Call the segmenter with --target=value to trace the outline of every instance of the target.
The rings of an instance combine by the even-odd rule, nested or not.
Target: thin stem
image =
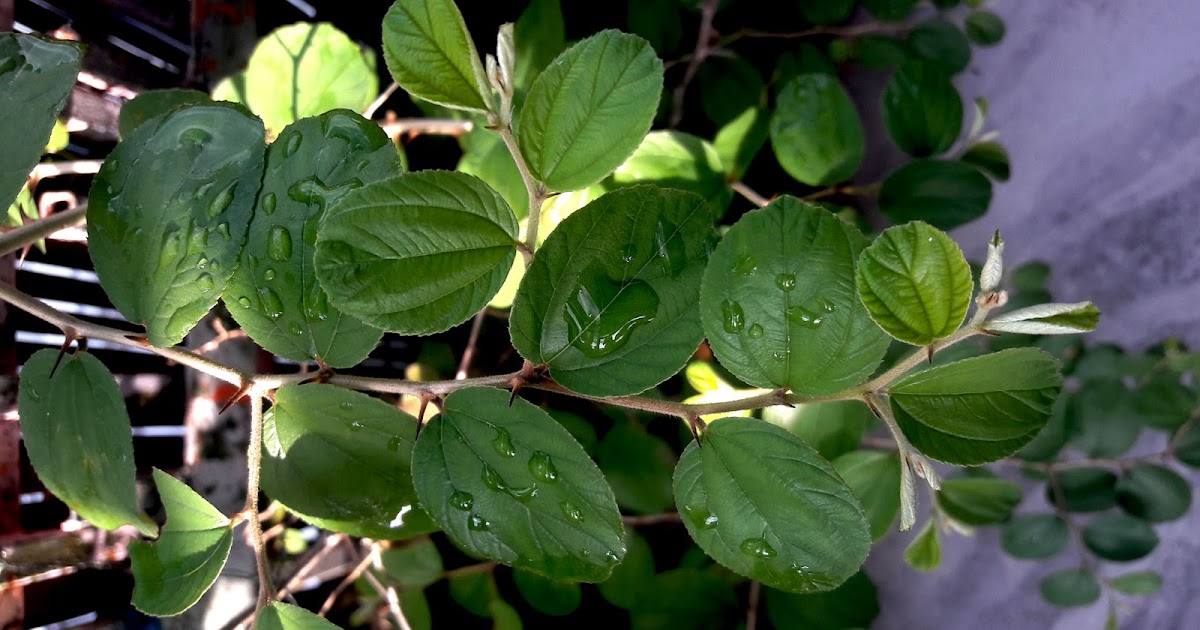
[[[858,389],[864,393],[881,391],[896,380],[921,363],[930,360],[935,353],[980,333],[981,322],[977,322],[973,319],[971,323],[961,328],[947,337],[935,342],[929,346],[916,350],[906,358],[878,377]]]
[[[325,600],[317,613],[318,616],[323,617],[327,614],[334,604],[337,598],[343,591],[357,580],[370,566],[378,555],[378,545],[372,545],[371,550],[346,576],[333,590]]]
[[[0,235],[0,255],[8,254],[48,237],[61,230],[82,224],[86,220],[87,202],[70,209],[52,214],[45,218],[34,221],[11,230]]]
[[[746,617],[745,630],[756,630],[757,625],[758,611],[761,589],[761,583],[757,581],[751,580],[749,588],[748,601]]]
[[[527,264],[532,260],[532,254],[536,249],[540,218],[541,206],[546,196],[545,188],[534,178],[521,152],[514,134],[510,126],[506,124],[500,124],[500,118],[492,116],[495,129],[500,135],[514,160],[527,190],[529,207],[527,217],[525,248],[521,250]]]
[[[623,516],[622,520],[624,524],[630,527],[640,527],[668,523],[677,523],[681,522],[681,518],[680,514],[673,512],[667,513],[638,516]]]
[[[474,317],[467,344],[464,350],[455,376],[456,380],[462,380],[467,378],[468,371],[472,360],[481,330],[483,322],[487,313],[487,308],[480,310]]]
[[[246,509],[251,516],[248,520],[256,561],[259,584],[258,602],[256,609],[260,610],[269,604],[272,598],[272,587],[268,569],[263,532],[261,522],[258,518],[258,499],[260,483],[263,418],[263,400],[259,391],[253,388],[249,392],[251,404],[251,422],[250,443],[248,449],[248,471],[247,504]]]
[[[742,29],[720,40],[719,45],[725,46],[743,38],[788,39],[799,39],[818,36],[853,37],[878,33],[902,33],[912,28],[912,24],[908,22],[901,23],[868,22],[860,24],[841,26],[820,26],[798,31],[786,32],[773,32],[750,29]]]
[[[400,86],[394,80],[374,101],[365,108],[362,114],[364,118],[370,119],[375,113]]]
[[[488,561],[442,572],[442,578],[447,580],[467,575],[471,575],[479,573],[487,573],[493,571],[496,567],[498,563],[492,561]]]
[[[459,137],[465,135],[473,130],[475,124],[469,120],[412,118],[414,119],[400,119],[382,122],[380,125],[390,138],[406,135],[429,135]]]
[[[364,575],[365,578],[386,602],[390,612],[396,621],[401,630],[412,630],[411,625],[406,618],[400,606],[397,594],[394,588],[384,586],[373,573],[368,571]]]
[[[706,0],[701,7],[701,20],[695,49],[689,60],[680,83],[676,87],[673,93],[673,107],[669,126],[673,128],[678,126],[683,116],[683,107],[687,89],[694,78],[700,66],[712,52],[715,31],[713,25],[713,21],[721,0]]]
[[[754,204],[759,207],[763,207],[769,204],[770,200],[753,190],[741,181],[734,181],[729,184],[733,191],[739,194]]]

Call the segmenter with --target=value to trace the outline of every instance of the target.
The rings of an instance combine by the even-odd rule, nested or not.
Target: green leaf
[[[455,170],[478,177],[500,194],[512,209],[518,219],[524,219],[528,214],[528,193],[519,170],[502,138],[498,134],[484,128],[476,128],[462,138],[463,154]]]
[[[263,38],[253,52],[246,69],[245,84],[246,105],[261,118],[272,137],[294,121],[340,108],[361,111],[379,95],[378,79],[374,67],[374,53],[366,53],[344,33],[328,23],[297,23],[278,28]]]
[[[1006,28],[1003,20],[993,12],[985,10],[971,12],[965,19],[964,26],[967,37],[974,43],[981,46],[991,46],[1000,42],[1004,37]]]
[[[1069,542],[1070,532],[1067,524],[1059,515],[1047,513],[1017,515],[1005,523],[1001,531],[1001,545],[1005,552],[1016,558],[1022,559],[1039,560],[1051,558],[1065,550]]]
[[[280,602],[272,602],[271,604],[259,612],[255,622],[255,630],[338,630],[338,626],[300,607]]]
[[[1083,569],[1068,569],[1058,571],[1049,575],[1040,582],[1039,587],[1042,596],[1051,604],[1062,607],[1073,607],[1089,605],[1099,599],[1101,592],[1100,585],[1091,571]]]
[[[1010,159],[1006,149],[997,142],[979,142],[972,146],[961,156],[960,160],[977,168],[986,175],[997,181],[1008,181],[1011,175]]]
[[[1038,335],[1061,334],[1073,334],[1095,330],[1100,314],[1098,308],[1089,301],[1070,304],[1041,304],[1003,313],[992,318],[986,324],[987,329],[996,332],[1003,332]]]
[[[396,0],[383,19],[383,48],[386,65],[394,80],[412,96],[447,107],[485,113],[490,109],[491,91],[473,42],[459,9],[452,0]]]
[[[1171,442],[1173,455],[1181,462],[1191,467],[1200,467],[1200,431],[1196,428],[1194,422],[1184,425],[1172,435]]]
[[[523,357],[538,364],[548,364],[555,381],[574,391],[595,396],[612,396],[639,393],[678,373],[702,341],[698,300],[701,276],[715,238],[711,213],[702,198],[690,193],[646,186],[627,188],[608,193],[566,218],[540,248],[525,276],[512,307],[510,327],[513,343]]]
[[[162,89],[141,92],[133,99],[123,104],[120,110],[118,124],[120,137],[128,138],[132,131],[150,119],[175,109],[190,105],[204,104],[213,101],[207,94],[196,90],[184,89]]]
[[[499,596],[495,582],[493,572],[480,572],[455,575],[448,579],[450,593],[455,602],[470,613],[480,617],[490,617],[489,603]]]
[[[775,406],[764,408],[762,414],[764,420],[784,428],[820,453],[822,457],[831,460],[847,453],[857,450],[864,434],[874,419],[868,408],[859,401],[831,401],[833,402],[798,404],[793,407]]]
[[[231,548],[233,536],[231,521],[184,483],[155,468],[153,476],[168,519],[156,542],[132,541],[129,550],[134,579],[133,606],[144,613],[161,617],[178,615],[194,605],[212,585],[224,566]]]
[[[854,290],[855,261],[868,243],[856,229],[822,208],[785,196],[764,208],[747,213],[726,234],[709,261],[701,291],[701,317],[713,352],[724,367],[748,384],[770,388],[787,387],[800,394],[818,396],[841,391],[862,381],[876,369],[888,345],[888,339],[872,322]]]
[[[211,99],[215,101],[225,101],[233,103],[245,104],[247,100],[246,92],[247,88],[246,83],[246,71],[244,70],[227,76],[216,84],[210,91]]]
[[[890,531],[899,513],[900,503],[901,464],[896,454],[874,451],[852,451],[838,457],[832,464],[861,501],[870,525],[872,540],[879,540]]]
[[[1099,516],[1088,523],[1083,532],[1083,541],[1087,548],[1099,557],[1111,561],[1131,561],[1145,557],[1158,545],[1159,539],[1152,526],[1144,520],[1121,514]]]
[[[1062,507],[1073,512],[1096,512],[1109,509],[1117,504],[1116,491],[1117,476],[1110,471],[1098,468],[1073,468],[1059,471],[1055,473],[1062,496]],[[1058,505],[1060,501],[1052,484],[1048,484],[1047,493],[1047,502]]]
[[[564,581],[602,581],[625,554],[623,528],[615,501],[598,468],[565,429],[540,409],[518,397],[509,405],[509,393],[487,387],[457,390],[446,398],[443,412],[428,422],[418,438],[411,465],[419,498],[454,543],[469,553]]]
[[[603,597],[613,605],[627,610],[634,607],[640,595],[649,589],[655,577],[655,563],[651,547],[642,536],[631,529],[626,531],[625,542],[628,551],[622,563],[616,566],[607,580],[599,583],[597,587]]]
[[[648,42],[638,37],[611,30],[605,30],[570,47],[534,80],[521,111],[518,130],[519,145],[533,175],[552,191],[568,191],[583,188],[600,180],[626,160],[646,135],[657,109],[663,85],[663,66]]]
[[[45,487],[83,518],[101,528],[110,530],[132,523],[145,535],[154,535],[156,528],[140,509],[135,483],[135,471],[130,423],[123,398],[113,376],[97,358],[85,351],[64,356],[55,371],[59,353],[52,349],[41,349],[27,360],[20,374],[18,407],[23,441],[31,464]]]
[[[0,37],[0,112],[0,135],[5,141],[5,149],[0,154],[0,209],[8,208],[24,186],[28,176],[38,162],[56,121],[74,87],[83,55],[83,47],[74,43],[47,39],[37,35],[2,33]]]
[[[140,126],[112,151],[93,181],[87,214],[89,251],[104,291],[129,322],[145,326],[150,343],[159,347],[175,346],[216,303],[237,266],[261,181],[265,153],[262,122],[237,105],[214,103],[175,110]]]
[[[46,145],[43,149],[43,154],[53,154],[63,152],[68,147],[70,140],[70,135],[64,123],[60,120],[56,119]]]
[[[737,612],[738,600],[729,584],[722,577],[690,568],[680,568],[658,574],[639,596],[637,602],[630,611],[632,619],[631,630],[719,630],[735,626],[732,622]]]
[[[598,464],[615,495],[618,505],[634,513],[647,514],[662,513],[674,504],[671,481],[675,457],[669,446],[661,439],[645,431],[641,426],[626,421],[617,423],[604,437],[600,443],[596,454]]]
[[[1019,347],[928,369],[905,377],[891,387],[891,406],[898,423],[915,448],[934,459],[960,465],[975,465],[997,460],[1012,454],[1034,437],[1046,423],[1062,384],[1058,361],[1043,351]]]
[[[963,109],[960,95],[945,72],[938,67],[925,62],[907,62],[889,78],[883,93],[883,115],[888,134],[899,147],[907,153],[916,157],[926,157],[942,154],[952,146],[960,134],[963,121]]]
[[[732,180],[740,179],[749,167],[761,149],[769,134],[769,118],[765,109],[757,107],[750,107],[719,129],[714,140],[713,145],[721,160],[725,174]]]
[[[402,539],[437,529],[417,504],[409,466],[417,428],[416,419],[393,406],[365,394],[326,384],[287,385],[276,391],[275,403],[264,418],[261,484],[265,494],[321,528],[379,539]]]
[[[725,418],[710,424],[699,442],[690,444],[682,454],[674,479],[676,501],[690,535],[708,555],[732,571],[781,590],[804,593],[834,589],[859,570],[870,548],[870,532],[860,501],[827,461],[787,431],[766,422]]]
[[[1130,394],[1121,381],[1115,378],[1099,378],[1083,382],[1083,387],[1073,393],[1067,409],[1067,423],[1073,446],[1091,458],[1115,458],[1127,452],[1136,443],[1142,427],[1134,415]]]
[[[970,42],[960,29],[950,22],[935,19],[921,23],[910,31],[906,39],[909,48],[915,57],[940,67],[952,75],[960,73],[968,67],[971,57]]]
[[[999,524],[1009,519],[1013,510],[1023,499],[1023,492],[1020,486],[1007,480],[992,478],[959,478],[944,480],[936,496],[939,507],[949,516],[960,523],[976,526]]]
[[[767,616],[776,628],[803,628],[807,630],[842,630],[850,628],[869,628],[879,615],[880,610],[876,588],[865,572],[858,572],[838,588],[828,592],[799,595],[771,589],[766,590]]]
[[[681,26],[680,3],[676,0],[627,0],[627,11],[629,31],[648,40],[660,54],[665,54],[677,48],[682,40],[683,31]]]
[[[329,306],[327,296],[315,278],[313,254],[319,227],[327,209],[352,190],[401,171],[401,164],[392,142],[376,124],[344,109],[292,123],[269,148],[258,208],[250,224],[248,241],[224,298],[232,316],[256,343],[276,355],[301,364],[318,359],[333,368],[349,368],[362,361],[379,342],[383,332]]]
[[[937,529],[931,519],[905,550],[904,555],[905,562],[918,571],[929,572],[935,570],[941,563],[941,549]]]
[[[517,569],[513,574],[513,579],[518,590],[527,602],[535,609],[544,614],[552,616],[565,616],[577,610],[582,602],[582,592],[579,584],[558,582],[531,572]]]
[[[1167,431],[1176,430],[1186,422],[1199,401],[1197,392],[1181,383],[1177,374],[1168,372],[1149,381],[1133,393],[1132,406],[1139,420],[1147,426]]]
[[[406,589],[418,589],[423,588],[440,580],[444,570],[441,556],[435,544],[429,538],[421,538],[404,547],[392,547],[381,553],[381,561],[389,579]]]
[[[726,182],[721,159],[713,145],[692,135],[672,130],[650,132],[629,158],[615,170],[610,179],[611,183],[618,187],[646,184],[693,192],[705,198],[716,218],[722,216],[732,199],[733,192]]]
[[[851,15],[856,4],[855,0],[800,0],[800,11],[805,20],[813,24],[822,25],[836,24],[846,21]],[[857,624],[865,626],[869,624]]]
[[[494,598],[488,604],[488,610],[494,621],[493,630],[521,630],[523,626],[519,613],[515,609],[500,598]]]
[[[909,52],[906,43],[901,39],[885,35],[869,34],[853,39],[853,54],[855,59],[864,66],[870,69],[881,70],[901,66],[909,58]]]
[[[1165,522],[1175,520],[1185,515],[1191,507],[1192,493],[1189,482],[1173,470],[1164,466],[1153,464],[1137,464],[1128,469],[1118,481],[1115,488],[1117,501],[1128,514],[1155,523]]]
[[[857,286],[859,295],[871,317],[882,329],[895,338],[913,345],[928,345],[955,332],[963,321],[972,297],[973,283],[971,271],[960,249],[946,234],[923,222],[913,222],[888,229],[858,255]]]
[[[737,56],[726,57],[712,56],[703,63],[696,75],[702,107],[707,117],[716,125],[726,125],[749,108],[764,108],[766,104],[764,94],[765,86],[762,76],[757,68],[743,57]]]
[[[992,197],[992,183],[975,168],[961,162],[933,160],[917,160],[899,168],[888,176],[881,187],[879,198],[880,209],[893,223],[923,219],[939,229],[948,230],[970,222],[985,214]]]
[[[780,92],[770,123],[770,137],[775,154],[781,166],[795,179],[812,186],[825,186],[849,179],[858,169],[865,151],[865,140],[861,122],[853,102],[836,77],[823,74],[802,74],[788,82]]]
[[[862,4],[867,11],[872,15],[881,20],[894,22],[902,20],[910,15],[917,4],[918,0],[863,0]]]
[[[351,192],[327,210],[318,234],[315,256],[316,274],[333,307],[375,326],[406,335],[426,335],[447,330],[476,314],[500,289],[516,255],[517,221],[502,197],[475,176],[445,171],[421,171],[371,183]]]
[[[1068,439],[1065,412],[1070,395],[1068,392],[1062,392],[1056,401],[1050,418],[1041,432],[1015,455],[1024,460],[1034,462],[1049,462],[1053,460],[1066,444]]]
[[[531,0],[516,22],[514,29],[514,41],[516,52],[514,86],[520,92],[528,89],[537,75],[543,71],[565,47],[565,29],[562,12],[559,0]]]
[[[1127,595],[1142,596],[1153,594],[1161,589],[1163,582],[1163,576],[1155,571],[1139,571],[1125,574],[1111,579],[1109,583],[1114,589]]]

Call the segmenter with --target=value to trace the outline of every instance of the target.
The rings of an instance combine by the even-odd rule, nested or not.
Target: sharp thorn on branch
[[[217,414],[218,416],[222,414],[238,401],[246,396],[252,385],[251,383],[246,383],[241,385],[237,391],[222,405]]]
[[[702,448],[701,435],[706,427],[704,421],[697,415],[693,413],[689,413],[687,417],[688,424],[698,447]]]
[[[63,357],[73,342],[80,338],[74,329],[70,327],[65,327],[63,331],[64,333],[64,341],[61,347],[49,374],[49,378],[53,378],[60,364]]]

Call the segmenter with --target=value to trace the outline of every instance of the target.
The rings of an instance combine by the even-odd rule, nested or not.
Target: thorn
[[[868,395],[867,397],[863,397],[864,402],[868,406],[870,410],[878,419],[883,420],[883,417],[880,411],[876,406],[874,402]]]
[[[419,435],[425,423],[425,416],[428,404],[432,397],[426,393],[418,395],[421,402],[417,418],[417,422],[416,431],[414,435],[414,440],[419,437]]]
[[[17,265],[17,269],[20,270],[28,254],[32,247],[32,244],[27,244],[22,248],[21,253],[19,257]]]
[[[701,434],[706,427],[702,419],[698,416],[694,414],[688,414],[687,420],[692,433],[698,447],[702,448]]]
[[[240,399],[244,397],[252,385],[248,383],[240,386],[238,390],[222,405],[217,414],[218,416],[222,414]]]
[[[50,371],[49,376],[51,379],[55,375],[56,371],[60,364],[63,357],[66,353],[72,343],[79,338],[75,330],[70,327],[64,327],[64,341]]]
[[[143,335],[131,334],[126,334],[125,338],[136,343],[145,348],[151,348],[153,344],[150,344],[147,337]]]
[[[524,385],[526,381],[523,377],[517,376],[510,380],[511,391],[507,406],[512,406],[519,391]]]
[[[786,388],[778,388],[773,393],[776,399],[776,404],[790,408],[795,408],[795,405],[786,400],[786,396],[789,390]]]
[[[334,370],[322,361],[318,360],[318,372],[313,376],[300,382],[300,385],[311,383],[327,383],[334,375]]]
[[[931,345],[926,347],[927,360],[929,364],[932,364],[933,359],[935,351],[934,345]]]
[[[990,330],[982,329],[978,331],[984,335],[992,337],[998,337],[1002,336],[998,333]]]

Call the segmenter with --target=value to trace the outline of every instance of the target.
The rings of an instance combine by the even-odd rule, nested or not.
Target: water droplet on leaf
[[[757,339],[762,337],[764,333],[762,326],[758,324],[753,324],[748,330],[748,336],[753,339]]]
[[[490,527],[490,522],[476,514],[471,514],[468,519],[468,528],[475,531],[487,531]]]
[[[537,478],[549,482],[556,481],[558,477],[558,473],[554,464],[550,456],[543,452],[536,452],[529,461],[529,466],[530,472]]]
[[[268,253],[271,258],[279,262],[287,262],[292,253],[292,237],[290,232],[286,227],[277,225],[272,227],[269,233],[267,247]]]
[[[277,205],[277,199],[275,193],[266,193],[263,197],[261,206],[263,211],[268,215],[272,215],[275,210]]]
[[[740,548],[741,552],[746,555],[754,558],[763,559],[768,559],[777,555],[777,553],[764,538],[748,538],[741,543]]]
[[[237,183],[236,180],[219,193],[210,205],[208,211],[209,218],[215,218],[227,209],[231,204],[234,198]]]
[[[507,430],[501,428],[497,428],[497,436],[492,443],[497,453],[506,457],[515,457],[516,452],[511,436]]]
[[[568,501],[563,501],[560,506],[565,517],[572,522],[577,524],[582,523],[585,519],[580,509],[572,503]]]
[[[794,274],[788,273],[781,273],[776,276],[775,281],[777,287],[783,291],[788,292],[792,291],[796,285],[796,279]]]
[[[725,300],[722,304],[723,327],[728,334],[737,334],[741,332],[745,324],[745,316],[742,306],[737,302],[729,300]]]
[[[272,320],[278,319],[284,313],[284,307],[280,298],[272,289],[265,287],[260,287],[258,290],[260,300],[265,315]]]
[[[469,511],[473,506],[473,495],[464,491],[454,490],[449,499],[450,505],[455,508],[464,511]]]

